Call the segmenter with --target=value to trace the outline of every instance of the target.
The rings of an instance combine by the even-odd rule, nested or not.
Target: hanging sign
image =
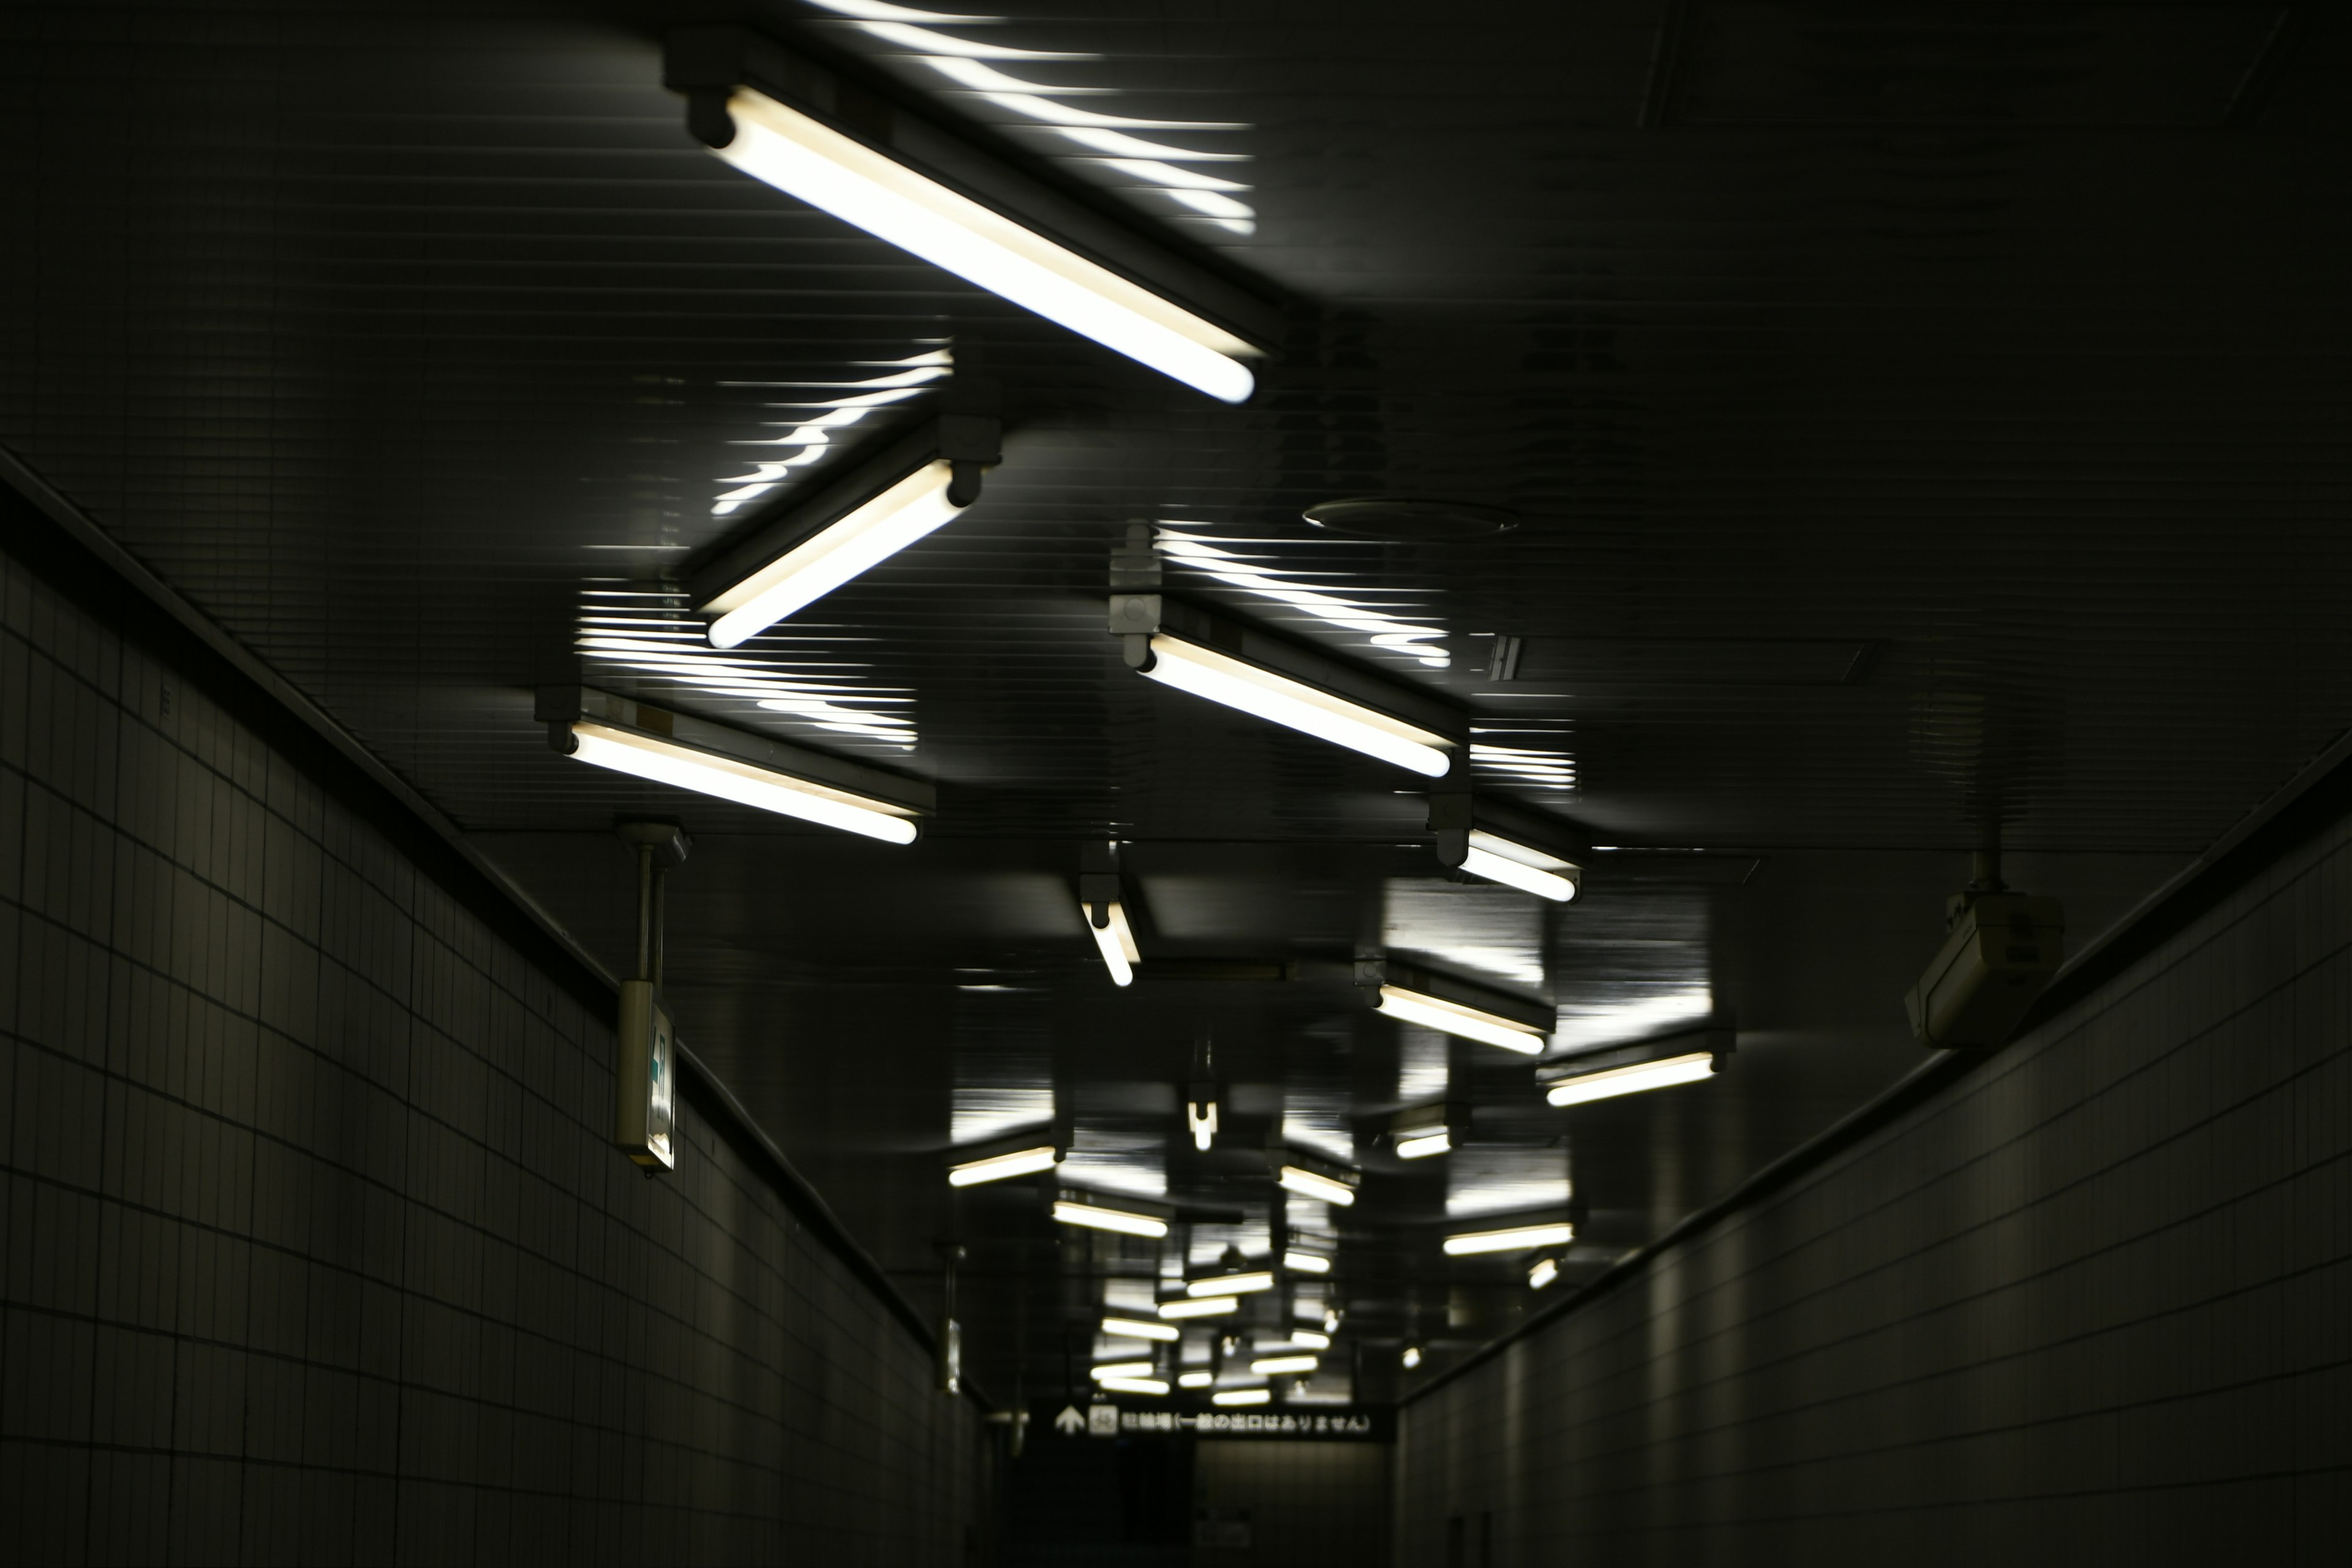
[[[1206,1437],[1261,1440],[1394,1442],[1395,1418],[1393,1407],[1345,1405],[1300,1405],[1228,1409],[1190,1409],[1097,1400],[1039,1407],[1034,1428],[1063,1437],[1105,1437],[1185,1434]]]

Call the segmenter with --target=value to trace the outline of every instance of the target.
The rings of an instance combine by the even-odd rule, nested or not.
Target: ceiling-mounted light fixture
[[[1196,1042],[1192,1077],[1186,1089],[1186,1126],[1197,1151],[1206,1152],[1211,1147],[1219,1126],[1219,1090],[1213,1076],[1213,1044],[1204,1033]]]
[[[1409,1345],[1403,1348],[1401,1358],[1402,1364],[1405,1370],[1416,1369],[1422,1364],[1423,1354],[1420,1346]]]
[[[1450,1152],[1465,1141],[1470,1123],[1470,1108],[1466,1102],[1446,1101],[1401,1110],[1391,1118],[1389,1131],[1396,1155],[1402,1159],[1422,1159]]]
[[[1432,792],[1428,822],[1440,864],[1558,902],[1568,902],[1577,895],[1582,872],[1580,859],[1591,848],[1582,831],[1559,819],[1473,793],[1466,774],[1458,773],[1446,788]]]
[[[1275,1276],[1266,1270],[1249,1270],[1186,1281],[1187,1295],[1193,1298],[1215,1298],[1267,1290],[1275,1287]]]
[[[1546,1288],[1558,1278],[1559,1271],[1559,1260],[1555,1258],[1547,1256],[1537,1259],[1528,1271],[1528,1281],[1530,1289],[1540,1289]]]
[[[1573,1224],[1562,1221],[1525,1224],[1496,1229],[1456,1233],[1446,1236],[1442,1247],[1447,1256],[1467,1256],[1524,1250],[1538,1247],[1566,1245],[1574,1238]]]
[[[1264,306],[1055,194],[981,151],[838,81],[830,72],[740,26],[683,28],[668,38],[664,81],[688,95],[688,129],[721,159],[752,176],[1029,310],[1227,403],[1240,403],[1254,392],[1253,343],[1225,325],[1143,286],[1032,226],[1044,220],[1118,264],[1182,277],[1186,293],[1201,303],[1212,296],[1234,325],[1271,314]]]
[[[1300,1355],[1267,1357],[1252,1361],[1250,1366],[1251,1373],[1270,1375],[1313,1373],[1319,1365],[1319,1358],[1312,1353]]]
[[[1090,1375],[1094,1381],[1100,1382],[1109,1378],[1132,1378],[1149,1376],[1155,1369],[1155,1363],[1150,1360],[1138,1360],[1098,1364],[1091,1368]]]
[[[1123,1196],[1117,1197],[1065,1189],[1052,1206],[1052,1216],[1060,1223],[1150,1238],[1165,1237],[1169,1233],[1172,1211],[1168,1206]]]
[[[898,844],[911,843],[918,835],[917,819],[936,810],[936,793],[931,785],[743,731],[582,686],[548,686],[538,689],[533,716],[547,725],[551,747],[581,761],[668,785]]]
[[[1277,1143],[1267,1151],[1267,1163],[1278,1184],[1288,1192],[1339,1206],[1351,1206],[1357,1200],[1360,1173],[1344,1164]]]
[[[1135,1338],[1164,1342],[1178,1341],[1181,1331],[1164,1323],[1158,1323],[1120,1317],[1104,1317],[1098,1332],[1107,1337]]]
[[[1246,1388],[1222,1391],[1212,1394],[1212,1404],[1220,1406],[1248,1406],[1268,1404],[1271,1399],[1271,1392],[1264,1388]]]
[[[1156,1310],[1161,1318],[1172,1321],[1225,1315],[1237,1311],[1239,1300],[1232,1296],[1202,1299],[1181,1299],[1160,1302]]]
[[[1565,1106],[1704,1080],[1722,1069],[1736,1047],[1736,1032],[1726,1024],[1632,1045],[1588,1052],[1538,1069],[1538,1081],[1551,1106]]]
[[[1293,1328],[1289,1337],[1291,1344],[1317,1351],[1328,1350],[1332,1342],[1328,1334],[1309,1330]]]
[[[1282,1258],[1284,1268],[1293,1272],[1318,1276],[1328,1275],[1333,1269],[1333,1259],[1327,1253],[1307,1249],[1295,1241],[1286,1245]]]
[[[1361,671],[1327,655],[1159,594],[1113,593],[1109,602],[1109,630],[1122,637],[1126,663],[1151,679],[1435,779],[1446,775],[1466,742],[1466,721],[1460,712],[1431,697]]]
[[[961,413],[940,415],[785,510],[751,535],[689,572],[687,588],[698,614],[713,617],[707,635],[712,647],[731,649],[937,530],[978,500],[983,472],[1001,460],[1001,426],[994,417]]]
[[[1355,966],[1357,984],[1371,994],[1373,1006],[1394,1018],[1527,1055],[1541,1054],[1556,1020],[1553,1009],[1544,1005],[1390,958],[1359,961]]]
[[[1049,1144],[1042,1144],[965,1161],[950,1166],[948,1177],[950,1186],[964,1187],[1034,1173],[1055,1168],[1063,1159],[1063,1150]]]
[[[1213,1384],[1216,1376],[1213,1373],[1205,1371],[1194,1371],[1181,1373],[1177,1380],[1180,1386],[1188,1389],[1208,1387]]]
[[[1123,988],[1130,984],[1140,958],[1127,911],[1126,898],[1118,864],[1119,845],[1114,840],[1089,841],[1082,850],[1078,891],[1080,911],[1114,984]]]

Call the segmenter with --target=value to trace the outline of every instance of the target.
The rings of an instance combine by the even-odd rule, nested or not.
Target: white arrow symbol
[[[1084,1430],[1087,1425],[1085,1416],[1073,1406],[1066,1406],[1055,1419],[1055,1429],[1065,1435],[1076,1435]]]

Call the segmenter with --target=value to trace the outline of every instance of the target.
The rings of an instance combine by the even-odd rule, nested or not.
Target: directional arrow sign
[[[1055,1419],[1054,1424],[1057,1431],[1066,1436],[1077,1435],[1086,1429],[1087,1419],[1073,1405],[1066,1405]]]

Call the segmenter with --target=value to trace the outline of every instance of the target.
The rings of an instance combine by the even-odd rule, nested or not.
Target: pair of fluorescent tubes
[[[1548,1035],[1540,1028],[1508,1016],[1392,983],[1380,986],[1377,1004],[1379,1010],[1397,1019],[1526,1055],[1540,1055],[1548,1044]]]
[[[1116,900],[1090,906],[1081,903],[1081,912],[1113,982],[1123,988],[1131,984],[1140,954],[1122,903]]]
[[[1163,630],[1151,634],[1140,672],[1154,681],[1435,779],[1451,769],[1454,742],[1446,737],[1261,666],[1203,646]]]
[[[1049,1144],[986,1157],[950,1166],[948,1179],[951,1186],[961,1187],[1013,1178],[1053,1169],[1061,1163],[1062,1151]]]
[[[1486,830],[1474,828],[1468,833],[1466,851],[1460,868],[1486,879],[1507,885],[1555,902],[1569,902],[1578,895],[1577,867],[1566,858]]]
[[[1346,1183],[1294,1164],[1285,1163],[1279,1167],[1277,1181],[1282,1187],[1296,1194],[1341,1206],[1351,1206],[1357,1200],[1357,1190]]]
[[[1170,1225],[1164,1218],[1103,1205],[1060,1199],[1053,1205],[1052,1216],[1060,1223],[1149,1238],[1163,1238],[1169,1234]]]
[[[1715,1055],[1711,1050],[1675,1056],[1649,1062],[1597,1070],[1555,1080],[1547,1090],[1547,1102],[1556,1107],[1582,1103],[1618,1096],[1704,1080],[1715,1072]]]
[[[1456,1233],[1444,1237],[1443,1248],[1447,1256],[1465,1256],[1524,1250],[1542,1247],[1567,1245],[1574,1237],[1573,1226],[1566,1222],[1528,1225],[1486,1231]]]
[[[1227,1297],[1272,1289],[1276,1282],[1272,1271],[1255,1270],[1187,1281],[1186,1295],[1193,1299]]]

